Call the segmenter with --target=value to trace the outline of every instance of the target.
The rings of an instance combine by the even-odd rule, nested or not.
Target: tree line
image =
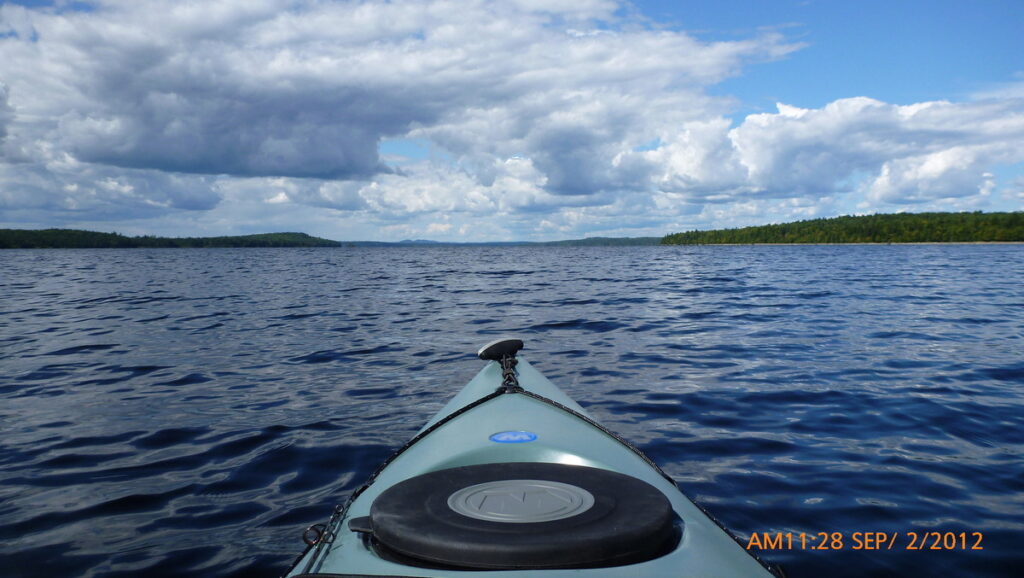
[[[145,236],[130,237],[116,233],[106,233],[68,229],[49,229],[35,230],[13,229],[0,229],[0,249],[23,248],[154,248],[239,247],[331,247],[342,246],[339,242],[315,237],[302,233],[285,232],[235,236],[173,238],[169,237]]]
[[[799,221],[790,223],[717,230],[681,232],[664,236],[661,243],[666,245],[703,244],[876,243],[990,242],[1024,242],[1024,212],[1006,212],[986,213],[980,212],[882,214],[862,216],[847,216]]]

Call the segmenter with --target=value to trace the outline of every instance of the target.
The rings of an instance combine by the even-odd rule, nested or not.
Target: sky
[[[679,231],[745,226],[842,215],[936,211],[1005,211],[1024,210],[1024,3],[1020,0],[775,0],[771,1],[459,0],[383,1],[277,0],[169,1],[155,0],[31,1],[0,2],[0,228],[75,228],[135,235],[199,236],[298,231],[335,240],[537,241],[604,236],[658,236]]]

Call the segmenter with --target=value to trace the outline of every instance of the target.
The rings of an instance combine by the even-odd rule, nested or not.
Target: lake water
[[[758,552],[794,577],[891,575],[1018,576],[1024,556],[1024,245],[916,245],[579,248],[461,248],[46,250],[0,251],[0,573],[8,577],[61,576],[279,576],[302,549],[301,530],[320,521],[482,367],[472,352],[498,335],[523,337],[526,358],[601,421],[638,445],[743,540],[755,533],[842,533],[842,548],[819,550],[800,546]],[[967,532],[967,548],[908,550],[909,532]],[[853,549],[855,532],[896,532],[900,539],[892,550]]]

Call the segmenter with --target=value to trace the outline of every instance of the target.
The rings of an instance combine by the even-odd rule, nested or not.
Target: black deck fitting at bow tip
[[[523,340],[503,338],[484,345],[478,352],[478,356],[484,360],[499,362],[502,368],[502,384],[496,391],[504,393],[518,393],[524,389],[519,385],[515,369],[517,364],[516,355],[524,346]]]
[[[491,361],[501,361],[504,357],[508,356],[515,358],[517,352],[524,348],[523,340],[503,338],[491,342],[480,348],[478,355],[480,359]]]

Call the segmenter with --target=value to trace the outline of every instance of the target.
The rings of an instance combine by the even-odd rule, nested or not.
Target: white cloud
[[[379,172],[375,148],[379,137],[405,134],[413,124],[426,125],[457,119],[464,108],[494,114],[514,108],[523,133],[551,110],[568,124],[594,88],[643,96],[642,89],[691,79],[716,80],[734,72],[744,59],[763,52],[784,54],[788,47],[778,38],[706,46],[682,34],[636,31],[584,37],[569,36],[558,22],[567,19],[582,25],[612,16],[614,2],[548,3],[436,2],[214,2],[188,5],[175,2],[104,2],[95,12],[55,14],[5,8],[4,20],[17,30],[37,29],[40,42],[5,38],[4,51],[11,57],[1,73],[16,85],[16,95],[25,112],[60,118],[54,137],[83,160],[126,166],[246,175],[347,176]],[[56,83],[65,89],[42,99],[39,88]],[[538,97],[533,115],[523,115],[529,95]],[[637,81],[643,85],[628,89],[625,83]]]
[[[11,122],[14,116],[13,108],[8,104],[9,92],[8,87],[0,82],[0,151],[4,150],[4,142],[7,135],[7,127]]]
[[[428,234],[437,233],[446,233],[452,229],[452,224],[448,223],[430,223],[427,227],[426,231]]]
[[[1024,205],[1024,175],[1013,180],[1008,192],[1020,202]]]
[[[756,114],[735,123],[726,117],[733,103],[706,90],[752,65],[786,57],[801,46],[773,32],[733,42],[709,42],[622,16],[624,5],[610,1],[399,1],[227,0],[205,3],[102,1],[90,12],[0,8],[0,221],[6,224],[153,219],[162,226],[243,228],[295,219],[292,230],[313,226],[334,237],[422,234],[520,237],[590,233],[657,234],[683,223],[728,223],[763,215],[801,217],[857,205],[878,208],[991,202],[1006,184],[991,175],[994,166],[1024,162],[1024,102],[1011,86],[968,103],[930,102],[901,107],[865,98],[841,98],[817,110],[780,104],[776,113]],[[397,139],[428,143],[432,158],[389,165],[377,154],[380,141]]]
[[[943,101],[897,106],[865,98],[839,99],[820,109],[801,109],[780,103],[777,113],[753,114],[733,129],[720,119],[686,125],[663,149],[646,153],[665,168],[658,183],[662,190],[684,195],[693,200],[728,201],[743,197],[816,198],[836,193],[867,192],[868,199],[898,205],[945,198],[964,197],[992,191],[993,182],[988,170],[992,165],[1024,162],[1024,101],[955,104]]]
[[[83,165],[65,157],[38,164],[27,163],[5,164],[0,161],[0,219],[10,226],[17,221],[50,223],[56,225],[85,217],[100,220],[116,220],[158,215],[169,210],[190,212],[207,211],[217,206],[221,199],[215,179],[206,176],[109,167],[98,165]]]
[[[976,92],[971,96],[976,100],[995,100],[1018,99],[1024,99],[1024,71],[1018,71],[1013,76],[1014,79],[1011,81],[992,85],[982,90]]]
[[[285,192],[281,191],[266,200],[267,203],[276,204],[287,203],[292,201]]]
[[[885,201],[891,203],[910,203],[945,198],[967,197],[991,190],[992,184],[991,174],[983,171],[979,162],[978,151],[967,147],[955,147],[924,155],[897,159],[884,164],[879,175],[871,183],[868,189],[868,199],[876,201]]]

